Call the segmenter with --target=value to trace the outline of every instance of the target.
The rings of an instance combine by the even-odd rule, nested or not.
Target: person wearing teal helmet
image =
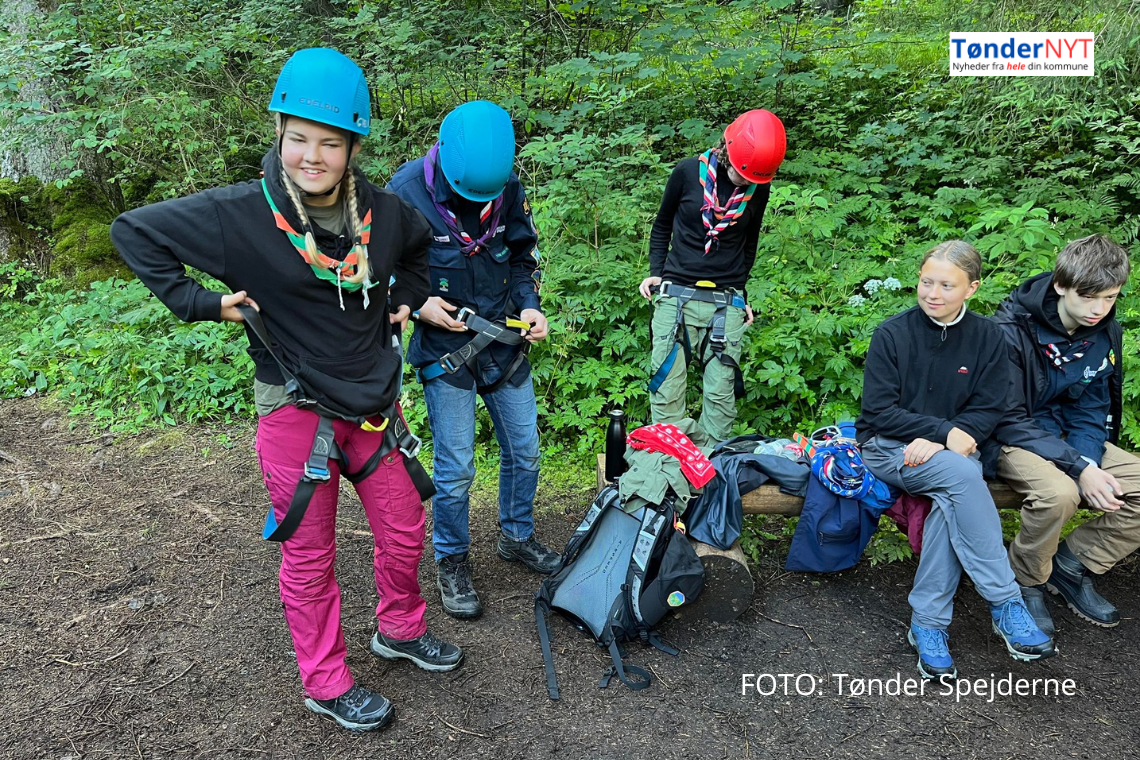
[[[259,418],[256,450],[271,503],[262,536],[281,543],[280,592],[309,709],[355,732],[381,728],[393,718],[393,707],[386,697],[356,684],[345,663],[346,648],[340,620],[340,591],[334,576],[336,511],[341,473],[353,482],[374,535],[374,573],[380,599],[370,651],[385,659],[408,659],[423,669],[445,672],[461,665],[463,651],[428,633],[417,575],[424,539],[424,496],[431,483],[414,458],[416,440],[407,430],[397,403],[402,366],[398,335],[407,319],[429,297],[427,252],[432,232],[423,215],[391,193],[370,183],[351,163],[370,127],[368,88],[360,67],[334,49],[296,51],[280,73],[269,107],[276,120],[276,141],[262,160],[263,177],[128,211],[114,222],[110,235],[127,263],[170,310],[185,321],[209,320],[245,323],[255,366],[254,397]],[[210,291],[186,275],[186,265],[208,273],[232,290],[229,294]]]
[[[540,274],[537,236],[526,195],[513,169],[515,150],[514,131],[507,111],[489,101],[472,101],[452,110],[441,123],[439,140],[424,157],[406,163],[395,174],[388,187],[424,214],[434,230],[429,254],[431,296],[420,310],[408,355],[423,386],[433,440],[433,544],[438,567],[437,581],[445,612],[457,618],[475,618],[483,611],[470,573],[469,490],[474,478],[475,399],[481,397],[491,416],[500,449],[499,520],[501,531],[495,552],[506,561],[519,561],[539,573],[550,573],[561,557],[536,539],[532,508],[540,469],[536,401],[526,354],[530,345],[544,339],[549,331],[538,294]]]

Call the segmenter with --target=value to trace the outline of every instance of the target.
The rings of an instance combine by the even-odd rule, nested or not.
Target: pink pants
[[[279,582],[286,621],[291,631],[304,690],[313,699],[332,699],[346,692],[355,682],[345,663],[346,649],[340,619],[340,591],[334,576],[336,517],[340,470],[337,460],[329,460],[331,480],[318,486],[297,531],[283,543]],[[424,550],[425,510],[405,468],[404,455],[397,450],[382,458],[374,473],[355,486],[374,536],[374,575],[380,601],[376,611],[379,632],[394,639],[412,639],[425,633],[425,601],[421,595],[416,572]],[[265,483],[278,521],[284,518],[310,452],[319,419],[315,413],[288,405],[259,420],[256,448]],[[365,430],[346,421],[334,421],[335,440],[349,458],[351,470],[358,470],[379,447],[384,434]]]

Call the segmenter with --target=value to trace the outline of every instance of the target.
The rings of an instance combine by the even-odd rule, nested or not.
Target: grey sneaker
[[[550,575],[557,569],[561,561],[561,554],[547,547],[537,540],[533,534],[527,539],[523,541],[516,541],[501,533],[497,545],[497,552],[499,557],[507,561],[521,562],[533,571],[545,575]]]
[[[370,644],[371,651],[377,656],[387,660],[408,659],[421,669],[437,672],[443,672],[457,669],[463,662],[463,652],[459,647],[441,640],[428,632],[415,639],[405,640],[396,640],[388,638],[378,632],[373,637]]]
[[[353,685],[348,691],[336,698],[324,700],[309,698],[305,700],[306,707],[314,713],[330,719],[352,732],[359,733],[381,729],[390,722],[394,714],[394,708],[388,699],[363,687]]]
[[[1096,591],[1093,581],[1092,574],[1068,548],[1066,543],[1061,543],[1053,560],[1053,570],[1046,584],[1046,588],[1049,592],[1062,598],[1070,609],[1079,617],[1095,625],[1102,627],[1114,627],[1118,625],[1121,617],[1117,608]]]
[[[438,564],[437,586],[440,592],[442,605],[445,612],[455,618],[468,619],[479,617],[482,612],[480,600],[474,588],[468,554],[465,552],[461,554],[443,557]]]

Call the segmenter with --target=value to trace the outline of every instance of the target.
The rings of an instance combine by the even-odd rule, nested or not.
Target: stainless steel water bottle
[[[625,470],[626,430],[624,410],[619,409],[610,410],[606,437],[605,460],[605,476],[607,481],[614,482]]]

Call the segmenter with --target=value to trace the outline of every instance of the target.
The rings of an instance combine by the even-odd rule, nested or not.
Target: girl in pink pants
[[[359,66],[335,50],[309,49],[295,52],[281,71],[268,108],[276,118],[275,140],[263,159],[261,178],[134,209],[115,220],[110,235],[126,262],[171,311],[185,321],[213,320],[245,323],[255,370],[254,397],[260,418],[256,449],[273,508],[265,537],[281,543],[280,592],[310,710],[356,732],[382,728],[394,716],[387,698],[355,683],[345,664],[345,645],[340,620],[340,592],[334,576],[336,508],[340,475],[351,475],[374,534],[374,574],[380,599],[370,651],[384,659],[407,659],[426,670],[447,671],[462,664],[463,651],[429,634],[416,574],[424,542],[423,472],[415,462],[416,491],[404,453],[414,436],[397,436],[397,406],[403,362],[396,335],[429,295],[427,250],[432,241],[431,227],[417,210],[371,182],[351,164],[370,125],[369,89]],[[228,291],[211,291],[188,276],[190,266],[223,282]],[[370,457],[388,451],[369,472]]]
[[[340,591],[333,572],[336,554],[335,537],[340,468],[336,461],[330,459],[331,479],[316,488],[304,517],[294,534],[281,545],[280,589],[285,614],[293,639],[305,693],[317,700],[333,698],[347,691],[354,683],[345,663],[345,645],[340,619]],[[382,459],[374,472],[355,486],[374,536],[373,568],[380,601],[377,607],[378,632],[389,638],[399,640],[415,639],[425,634],[425,601],[421,595],[416,572],[424,549],[425,510],[404,466],[404,456],[398,449]],[[256,448],[263,476],[278,522],[283,520],[309,455],[318,421],[316,413],[287,405],[259,419]],[[334,422],[337,443],[353,463],[366,461],[382,443],[383,433],[368,432],[341,419]]]

